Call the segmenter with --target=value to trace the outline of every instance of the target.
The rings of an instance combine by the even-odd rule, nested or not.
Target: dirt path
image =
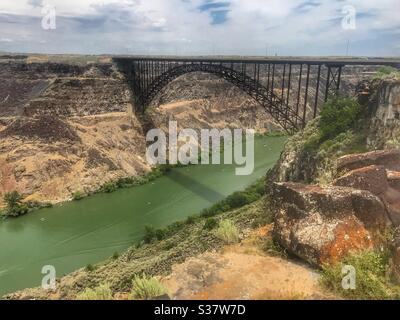
[[[301,264],[278,257],[269,256],[260,250],[257,244],[257,237],[253,236],[238,245],[228,246],[221,252],[208,252],[194,258],[189,259],[184,263],[174,266],[171,274],[162,280],[172,299],[228,300],[247,299],[264,300],[287,299],[322,299],[327,298],[327,294],[323,292],[318,283],[318,274],[310,268]]]

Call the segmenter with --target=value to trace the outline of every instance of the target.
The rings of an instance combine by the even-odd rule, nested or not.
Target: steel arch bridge
[[[330,96],[338,94],[341,90],[341,81],[344,67],[353,66],[351,73],[361,72],[365,66],[384,66],[400,67],[400,60],[388,59],[347,59],[343,60],[333,59],[314,60],[308,59],[293,59],[289,60],[281,59],[274,60],[268,59],[244,59],[179,57],[181,58],[149,57],[114,57],[114,61],[124,73],[134,93],[136,112],[143,113],[160,91],[173,80],[185,74],[193,72],[206,72],[217,76],[240,88],[261,105],[287,132],[292,133],[304,127],[307,121],[316,117],[321,106]]]

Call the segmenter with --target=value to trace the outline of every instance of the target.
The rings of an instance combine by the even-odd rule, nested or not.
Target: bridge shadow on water
[[[168,174],[168,178],[184,187],[186,189],[197,195],[207,201],[211,203],[215,203],[225,198],[226,197],[222,194],[197,181],[186,175],[178,171],[174,171],[173,173]]]

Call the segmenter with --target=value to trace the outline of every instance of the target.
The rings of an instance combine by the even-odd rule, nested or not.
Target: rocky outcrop
[[[380,245],[382,241],[382,236],[388,223],[385,207],[378,197],[370,192],[343,187],[322,187],[315,185],[305,185],[297,183],[274,183],[272,196],[275,214],[274,237],[277,242],[291,253],[314,265],[321,265],[338,261],[353,250],[369,249]]]
[[[343,186],[350,187],[362,190],[368,190],[380,198],[387,208],[388,214],[391,221],[395,227],[400,226],[400,191],[398,187],[398,178],[400,175],[400,150],[394,150],[390,151],[381,151],[371,152],[363,154],[351,155],[343,157],[338,160],[338,171],[341,172],[352,170],[334,181],[333,184],[337,186]],[[387,172],[390,172],[390,180]],[[369,165],[366,167],[362,166]]]
[[[373,96],[371,104],[373,114],[369,128],[368,145],[370,149],[387,149],[400,148],[400,80],[386,80],[375,85],[377,86],[376,92]]]
[[[365,153],[361,154],[353,154],[344,156],[338,159],[337,164],[337,168],[338,174],[348,171],[365,167],[373,165],[380,166],[384,166],[386,170],[395,171],[400,171],[400,149],[398,150],[379,150]]]
[[[336,262],[354,250],[371,249],[386,245],[384,235],[388,226],[395,228],[400,227],[400,196],[399,185],[400,171],[394,171],[400,168],[400,150],[386,151],[380,151],[345,156],[339,159],[338,164],[339,177],[329,186],[308,185],[288,182],[273,184],[272,195],[275,213],[275,239],[290,252],[315,265]]]
[[[145,139],[142,124],[132,112],[132,93],[123,76],[111,62],[111,58],[101,57],[67,56],[30,56],[15,60],[11,57],[0,57],[0,208],[4,193],[16,190],[29,200],[48,202],[56,202],[69,200],[74,192],[91,192],[97,190],[105,183],[126,177],[142,174],[151,169],[145,160]]]

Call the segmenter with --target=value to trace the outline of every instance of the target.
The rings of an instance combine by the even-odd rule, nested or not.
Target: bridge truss
[[[371,59],[352,59],[340,60],[336,59],[314,60],[307,60],[296,59],[288,60],[280,59],[274,60],[262,59],[195,58],[119,57],[113,59],[125,74],[134,93],[136,112],[144,112],[153,100],[168,83],[185,74],[193,72],[206,72],[217,76],[231,83],[241,89],[261,105],[287,132],[292,133],[304,127],[307,122],[317,116],[321,106],[330,96],[337,95],[341,90],[342,77],[344,68],[352,66],[352,73],[363,73],[366,66],[386,66],[399,67],[400,61]]]

